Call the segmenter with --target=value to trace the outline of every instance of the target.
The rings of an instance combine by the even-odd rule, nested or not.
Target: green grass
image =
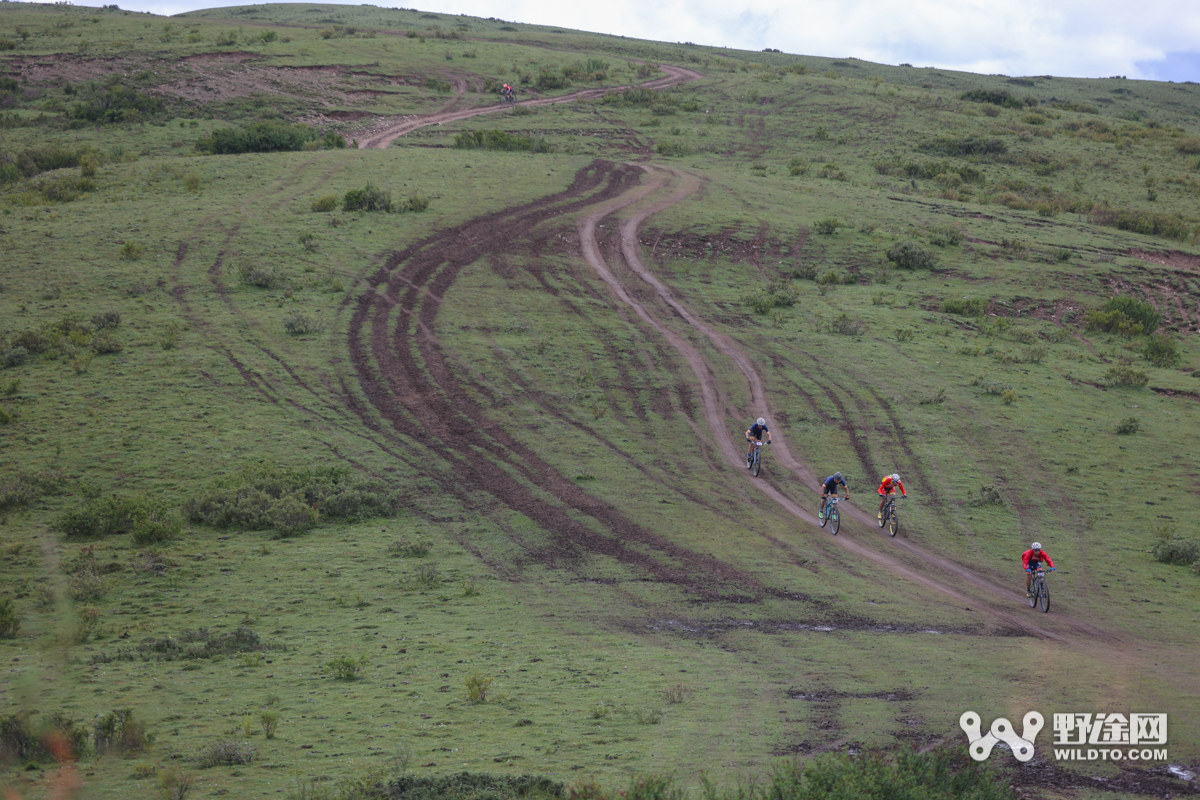
[[[25,332],[55,329],[52,346],[0,371],[0,598],[11,598],[21,626],[0,648],[11,670],[0,713],[60,711],[79,721],[129,708],[157,741],[134,760],[85,756],[85,797],[152,797],[155,787],[137,775],[164,764],[201,775],[206,791],[242,796],[398,771],[426,779],[468,770],[624,787],[635,777],[672,771],[680,787],[768,774],[785,755],[958,739],[962,710],[1017,719],[1027,710],[1170,711],[1172,761],[1193,760],[1200,731],[1188,708],[1198,579],[1188,565],[1158,562],[1153,551],[1197,528],[1190,466],[1200,430],[1197,273],[1136,258],[1134,251],[1196,253],[1195,243],[1108,226],[1096,206],[1173,216],[1197,231],[1195,155],[1197,87],[1113,80],[1008,79],[768,53],[737,53],[403,10],[283,4],[162,17],[70,7],[6,6],[0,26],[32,34],[0,59],[62,53],[129,54],[129,87],[156,91],[185,78],[214,87],[173,97],[160,117],[71,128],[71,96],[52,77],[36,78],[0,130],[0,154],[53,146],[94,157],[93,185],[59,202],[22,175],[0,187],[0,356]],[[766,383],[774,432],[817,473],[845,472],[856,506],[874,508],[873,480],[898,470],[912,495],[901,507],[903,538],[1016,590],[1018,554],[1039,538],[1055,559],[1054,611],[1040,620],[1066,641],[1004,635],[996,618],[930,593],[800,524],[723,465],[708,436],[693,375],[666,341],[615,300],[578,253],[574,214],[501,229],[515,249],[467,264],[450,285],[419,289],[439,345],[415,356],[426,370],[439,357],[488,417],[466,457],[497,465],[483,444],[500,435],[532,450],[568,483],[658,537],[626,544],[655,558],[654,571],[577,547],[456,471],[439,429],[408,433],[372,413],[349,359],[347,331],[369,280],[390,258],[442,231],[564,190],[589,163],[653,154],[704,181],[703,191],[647,219],[642,258],[685,306],[751,354]],[[493,114],[415,131],[384,151],[331,150],[204,157],[195,144],[218,129],[297,119],[305,109],[429,113],[453,99],[425,80],[466,80],[465,106],[495,104],[482,87],[590,58],[609,61],[608,86],[636,80],[636,58],[693,67],[706,77],[667,92]],[[127,532],[78,540],[51,531],[64,513],[111,496],[145,497],[174,509],[260,461],[299,471],[334,465],[381,480],[403,498],[399,516],[350,523],[325,514],[298,537],[186,523],[178,539],[139,546]],[[732,408],[722,434],[737,439],[754,410],[742,374],[677,317],[653,311],[702,351]],[[271,649],[125,661],[148,641],[231,635],[245,626]],[[1085,325],[1115,294],[1149,302],[1174,343]],[[205,62],[181,56],[247,50],[279,84],[218,92]],[[370,185],[399,198],[428,198],[424,214],[313,212],[313,202]],[[548,154],[455,149],[454,143],[493,131],[504,141],[535,138],[553,146]],[[252,764],[201,769],[196,757],[227,741],[250,741],[258,752]],[[990,113],[962,92],[1007,89],[1040,105]],[[899,269],[885,254],[906,240],[937,254],[937,269]],[[48,796],[44,772],[12,764],[0,776],[27,798]],[[88,319],[116,312],[119,351],[91,352]],[[768,455],[762,480],[809,507],[815,498]],[[1005,152],[961,157],[921,149],[937,140],[1002,142]],[[849,523],[840,536],[926,570],[891,542]],[[529,482],[517,457],[498,465],[542,507],[559,499]],[[346,65],[320,86],[277,67]],[[1122,637],[1113,643],[1075,633],[1057,615],[1069,615]],[[1107,386],[1114,367],[1146,374],[1146,387]],[[594,516],[566,512],[599,536],[617,536]],[[356,122],[324,120],[321,127],[356,139]],[[356,680],[338,680],[331,664],[358,666]],[[1002,502],[979,505],[981,486],[995,487]],[[707,578],[705,557],[737,576]],[[287,322],[304,318],[311,333],[290,335]],[[84,177],[71,165],[40,179]]]

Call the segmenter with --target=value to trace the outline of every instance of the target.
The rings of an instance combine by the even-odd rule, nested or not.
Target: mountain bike
[[[898,517],[896,507],[896,497],[890,493],[883,509],[882,515],[878,521],[880,527],[888,526],[890,535],[894,537],[898,530]]]
[[[752,452],[747,454],[747,467],[752,470],[752,474],[756,477],[760,474],[761,464],[761,448],[766,443],[756,440],[750,440],[752,448]]]
[[[1039,605],[1044,613],[1048,613],[1050,606],[1050,600],[1048,588],[1045,581],[1045,572],[1044,568],[1039,567],[1034,574],[1029,590],[1030,597],[1028,598],[1031,608]]]
[[[840,517],[837,509],[837,505],[839,501],[838,497],[831,495],[826,500],[824,515],[819,511],[818,515],[820,525],[823,529],[827,524],[829,524],[832,535],[837,535],[840,528]]]

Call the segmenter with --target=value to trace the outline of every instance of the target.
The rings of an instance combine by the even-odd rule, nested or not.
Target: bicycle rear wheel
[[[1035,608],[1037,606],[1039,594],[1039,586],[1036,580],[1030,585],[1028,601],[1031,608]]]
[[[755,448],[755,453],[753,458],[752,471],[753,476],[757,477],[760,473],[761,465],[761,458],[759,448]]]
[[[889,534],[893,537],[897,534],[898,528],[898,518],[894,503],[890,508],[889,521],[888,519],[889,527]]]
[[[821,510],[819,505],[818,519],[820,527],[824,528],[829,521],[829,513],[831,509],[827,506],[823,514]]]
[[[1048,589],[1043,580],[1040,586],[1039,598],[1038,598],[1041,609],[1044,613],[1048,613],[1050,606],[1050,601]]]
[[[835,504],[830,511],[830,530],[833,535],[837,535],[840,528],[840,515]]]
[[[889,518],[890,512],[890,505],[885,504],[881,515],[878,520],[878,524],[881,529],[887,524]]]

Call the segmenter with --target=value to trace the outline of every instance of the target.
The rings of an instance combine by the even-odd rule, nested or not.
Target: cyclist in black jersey
[[[764,433],[766,435],[768,445],[771,441],[771,435],[764,418],[760,417],[747,430],[745,434],[746,440],[751,443],[749,446],[746,458],[747,462],[747,468],[751,468],[754,449],[753,441],[761,441]]]
[[[822,498],[819,513],[819,517],[824,517],[828,496],[837,494],[837,486],[840,484],[845,492],[845,499],[849,500],[848,486],[844,480],[843,473],[839,471],[833,475],[826,478],[822,483]]]

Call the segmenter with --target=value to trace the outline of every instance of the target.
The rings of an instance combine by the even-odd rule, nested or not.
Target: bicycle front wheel
[[[896,536],[898,529],[898,518],[896,510],[893,504],[890,510],[888,524],[889,522],[889,532],[892,537]]]
[[[834,506],[830,513],[830,530],[833,535],[837,535],[840,528],[840,516],[836,506]]]
[[[761,456],[757,448],[756,448],[752,466],[752,474],[756,477],[760,474],[761,464]]]
[[[1039,598],[1038,598],[1041,609],[1044,613],[1048,613],[1050,606],[1050,601],[1048,589],[1043,581],[1040,587]]]

